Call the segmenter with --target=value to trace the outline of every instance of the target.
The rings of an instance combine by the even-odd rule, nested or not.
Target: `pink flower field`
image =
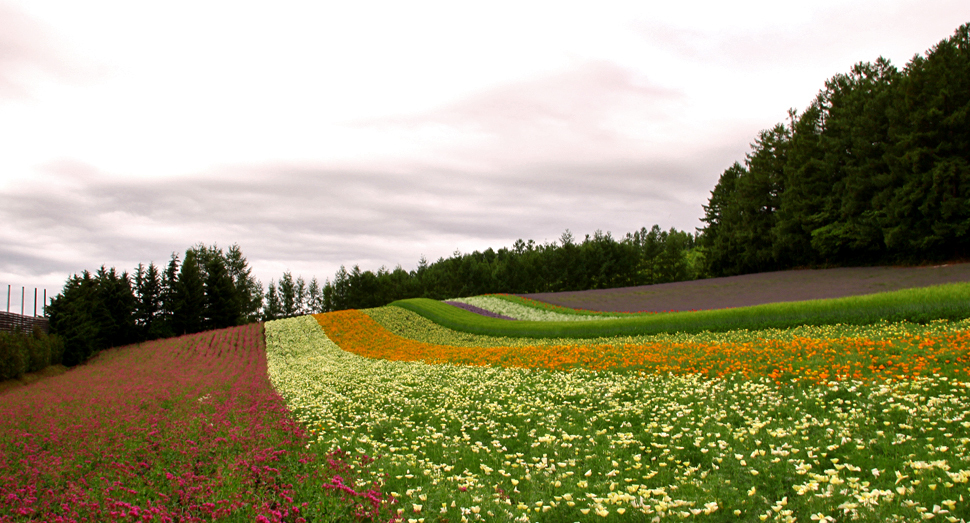
[[[268,521],[316,521],[315,515],[345,513],[357,520],[378,518],[383,497],[377,485],[359,492],[347,486],[369,462],[353,461],[345,452],[333,453],[321,467],[304,451],[308,441],[302,428],[294,421],[268,380],[262,325],[254,324],[152,342],[106,351],[93,361],[63,374],[0,396],[0,521]]]

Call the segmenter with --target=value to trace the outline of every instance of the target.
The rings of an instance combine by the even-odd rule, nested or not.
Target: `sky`
[[[340,265],[414,269],[421,255],[432,261],[455,253],[509,246],[518,238],[554,243],[567,229],[579,239],[600,229],[619,237],[646,226],[694,231],[720,172],[745,156],[758,132],[785,120],[789,110],[807,107],[828,78],[883,55],[900,68],[970,20],[970,6],[963,0],[664,2],[380,2],[276,1],[272,2],[0,0],[0,286],[11,285],[11,310],[20,312],[20,287],[26,287],[28,313],[34,287],[56,295],[70,275],[104,265],[130,271],[139,263],[165,265],[171,255],[198,243],[239,246],[264,285],[289,270],[294,276],[331,278]]]

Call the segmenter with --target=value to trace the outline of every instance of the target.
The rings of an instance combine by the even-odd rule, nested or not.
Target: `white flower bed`
[[[474,296],[476,297],[458,298],[447,300],[471,305],[499,314],[520,320],[531,321],[590,321],[614,319],[618,316],[566,314],[534,308],[491,296]]]

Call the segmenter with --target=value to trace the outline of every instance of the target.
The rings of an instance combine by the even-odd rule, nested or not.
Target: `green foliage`
[[[21,377],[28,369],[29,356],[27,346],[27,337],[18,332],[12,333],[0,332],[0,381]]]
[[[482,316],[438,301],[420,298],[396,301],[391,304],[417,313],[445,327],[459,331],[483,335],[540,338],[554,337],[573,338],[588,338],[619,335],[636,335],[681,332],[692,333],[707,331],[719,332],[742,329],[788,328],[803,325],[831,325],[838,324],[867,325],[887,321],[926,322],[939,319],[958,320],[970,317],[970,283],[951,284],[835,299],[787,302],[720,310],[668,313],[591,322],[558,322],[510,321]]]
[[[222,255],[235,292],[235,298],[238,302],[240,319],[238,325],[253,323],[259,320],[263,299],[262,284],[252,275],[252,271],[238,244],[234,244]]]
[[[162,278],[158,268],[151,262],[146,269],[142,263],[136,269],[134,281],[135,287],[136,304],[135,321],[141,338],[153,339],[152,335],[158,331],[160,320],[160,312],[162,308],[162,295],[163,291]]]
[[[383,267],[376,272],[363,271],[356,265],[348,272],[343,266],[320,290],[316,304],[307,306],[306,313],[377,307],[401,299],[420,297],[442,299],[493,293],[524,293],[568,291],[642,285],[688,280],[703,276],[702,256],[694,252],[697,248],[695,235],[674,229],[665,232],[655,225],[649,230],[642,228],[618,241],[609,233],[596,232],[577,244],[568,229],[557,242],[539,245],[532,241],[517,240],[512,247],[465,253],[455,252],[452,257],[430,263],[422,256],[415,271],[407,272],[399,266],[392,272]],[[279,303],[268,300],[266,318],[290,316],[284,312],[277,316],[277,310],[286,311],[285,300],[278,296]],[[287,274],[272,291],[282,294]]]
[[[217,247],[200,244],[186,250],[183,263],[174,252],[163,274],[152,262],[146,267],[140,263],[132,278],[126,273],[103,267],[93,276],[87,271],[69,278],[62,292],[53,299],[47,310],[52,331],[63,338],[65,345],[63,363],[69,366],[80,364],[103,349],[148,340],[254,322],[258,317],[262,302],[261,283],[251,276],[251,271],[237,244],[225,252]]]
[[[60,294],[53,298],[47,310],[52,332],[62,337],[65,345],[63,363],[68,366],[78,365],[104,348],[128,344],[138,339],[135,318],[135,300],[127,273],[118,274],[114,268],[108,270],[102,267],[94,277],[87,271],[71,277]]]
[[[241,304],[238,297],[224,261],[221,257],[213,256],[206,262],[205,293],[205,328],[210,329],[218,329],[238,325],[241,319]]]
[[[262,319],[271,320],[322,312],[325,308],[324,304],[326,300],[325,289],[320,286],[316,278],[311,279],[309,286],[301,276],[295,279],[288,270],[279,281],[270,281],[266,295],[266,299],[262,312]]]
[[[25,373],[39,371],[53,364],[61,364],[64,346],[62,341],[59,337],[46,334],[39,328],[35,328],[31,334],[26,334],[18,331],[12,333],[0,332],[0,381],[19,378]]]
[[[711,194],[703,220],[706,224],[700,241],[705,253],[705,269],[710,275],[721,276],[809,266],[869,265],[958,258],[970,255],[970,41],[968,23],[927,52],[925,57],[917,56],[901,72],[884,59],[855,65],[849,73],[833,76],[802,115],[790,111],[790,126],[777,126],[759,135],[745,161],[725,170]]]
[[[203,331],[203,315],[205,303],[205,290],[202,277],[201,262],[195,250],[189,249],[186,253],[178,278],[178,284],[176,288],[176,307],[173,311],[173,322],[177,334],[185,334]]]

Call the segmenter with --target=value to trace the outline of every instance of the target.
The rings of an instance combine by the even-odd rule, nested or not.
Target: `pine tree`
[[[288,270],[278,282],[278,293],[281,305],[281,311],[282,317],[291,317],[296,315],[298,311],[297,294],[296,282],[294,281],[291,273]]]
[[[238,244],[233,244],[225,254],[224,259],[229,274],[233,283],[240,309],[241,323],[246,324],[258,321],[263,300],[262,285],[252,274],[251,269]]]
[[[139,329],[139,339],[156,339],[159,328],[156,324],[162,308],[162,285],[161,276],[156,266],[151,262],[146,270],[142,264],[138,265],[135,275],[135,288],[137,301],[136,312],[136,323]]]
[[[224,259],[220,256],[211,256],[207,262],[204,286],[205,299],[204,316],[206,329],[219,329],[239,324],[242,318],[239,300],[233,282],[225,265]]]
[[[202,330],[204,323],[205,291],[196,251],[190,248],[185,254],[185,258],[178,276],[178,282],[176,286],[176,299],[178,307],[173,313],[173,326],[176,334],[186,334],[198,332]]]
[[[163,338],[175,336],[176,332],[174,321],[175,314],[180,308],[178,286],[178,277],[180,266],[180,262],[177,254],[173,252],[168,265],[162,275],[160,298],[161,306],[153,326],[154,331],[149,338]]]
[[[284,317],[283,312],[283,308],[279,293],[276,286],[275,282],[271,280],[269,284],[265,297],[265,303],[262,314],[262,320],[267,321],[278,319]]]

